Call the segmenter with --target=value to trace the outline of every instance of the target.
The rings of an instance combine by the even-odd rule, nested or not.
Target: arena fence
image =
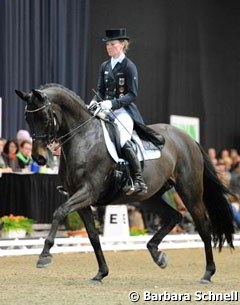
[[[40,254],[44,244],[44,238],[37,238],[21,239],[15,238],[17,239],[0,239],[0,256],[36,255]],[[115,251],[138,250],[146,249],[146,244],[152,236],[148,235],[142,236],[131,236],[122,238],[120,237],[108,237],[100,236],[102,247],[104,251]],[[55,244],[51,250],[51,253],[87,252],[92,252],[93,249],[88,238],[86,237],[64,237],[55,239]],[[161,249],[172,249],[195,248],[203,248],[203,243],[198,234],[171,234],[166,236],[160,246]],[[234,235],[234,243],[235,247],[240,246],[240,233]]]

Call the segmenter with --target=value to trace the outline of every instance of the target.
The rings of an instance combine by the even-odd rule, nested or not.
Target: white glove
[[[96,100],[93,99],[93,101],[92,99],[89,105],[89,107],[96,103]]]
[[[89,109],[91,109],[93,107],[94,109],[94,105],[97,105],[98,104],[96,100],[91,100],[90,104],[86,107]]]
[[[112,107],[112,102],[109,100],[105,100],[101,102],[100,105],[103,111],[104,110],[110,110]]]

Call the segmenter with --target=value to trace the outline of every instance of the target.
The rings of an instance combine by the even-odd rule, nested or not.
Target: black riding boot
[[[133,182],[134,190],[127,193],[129,195],[136,192],[140,192],[147,193],[147,190],[148,188],[142,176],[142,171],[140,162],[137,157],[136,153],[135,153],[131,142],[129,141],[127,141],[123,147],[122,149],[123,153],[124,156],[129,163],[131,170],[133,174]]]

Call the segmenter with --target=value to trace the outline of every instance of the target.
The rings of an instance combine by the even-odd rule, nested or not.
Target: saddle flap
[[[142,141],[137,134],[135,130],[134,129],[132,137],[134,145],[136,145],[137,149],[137,154],[139,161],[147,160],[156,159],[160,158],[161,154],[160,149],[158,149],[155,145],[150,142],[144,140],[142,143]],[[120,157],[118,153],[115,145],[111,139],[107,129],[106,124],[105,122],[101,120],[105,142],[108,151],[113,160],[117,163],[119,162],[121,158]]]

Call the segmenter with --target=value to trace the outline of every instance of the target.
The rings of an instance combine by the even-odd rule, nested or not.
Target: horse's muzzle
[[[37,162],[38,165],[42,166],[46,165],[47,161],[47,159],[43,156],[39,154],[33,154],[32,157],[35,162]]]

